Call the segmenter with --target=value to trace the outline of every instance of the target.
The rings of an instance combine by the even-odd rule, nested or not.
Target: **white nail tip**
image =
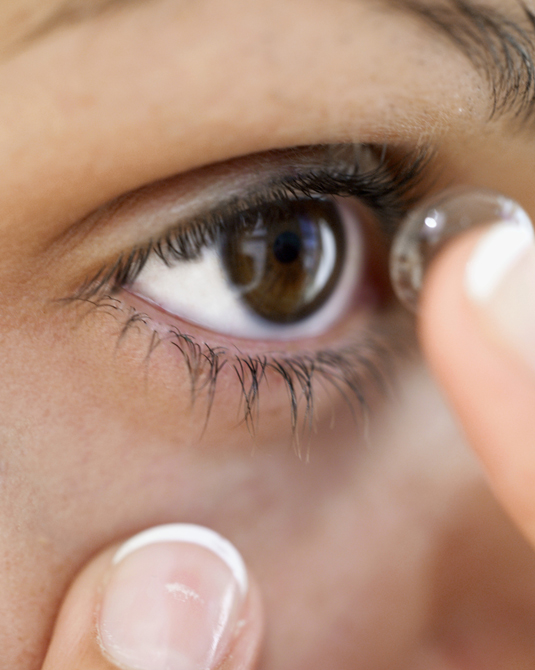
[[[201,526],[190,524],[169,524],[151,528],[136,535],[125,542],[118,550],[112,559],[114,565],[122,561],[130,554],[144,547],[158,543],[179,542],[194,544],[207,549],[220,558],[228,567],[234,576],[243,595],[247,592],[248,586],[247,571],[243,559],[235,547],[227,540],[212,530]]]
[[[465,279],[465,286],[468,296],[476,302],[485,302],[490,298],[508,272],[512,269],[519,259],[534,242],[534,233],[532,225],[514,225],[510,223],[498,223],[493,226],[478,243],[467,265]]]

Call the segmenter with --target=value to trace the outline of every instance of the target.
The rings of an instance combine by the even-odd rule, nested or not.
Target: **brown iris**
[[[256,225],[244,231],[226,234],[221,243],[220,251],[223,264],[230,281],[238,291],[243,303],[259,316],[274,323],[295,323],[310,315],[324,304],[334,290],[344,265],[344,229],[337,206],[333,202],[312,200],[268,206],[258,210]]]

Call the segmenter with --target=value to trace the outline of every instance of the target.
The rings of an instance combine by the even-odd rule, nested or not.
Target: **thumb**
[[[431,367],[446,393],[470,442],[488,473],[489,480],[497,496],[529,540],[535,547],[535,248],[530,233],[506,223],[497,223],[484,230],[472,231],[450,245],[431,267],[421,302],[420,335],[423,348]]]
[[[118,667],[127,670],[253,670],[259,646],[262,626],[259,592],[248,576],[243,561],[234,546],[212,531],[199,526],[176,524],[156,527],[136,535],[120,547],[106,550],[90,562],[74,581],[61,609],[42,670],[111,670]]]

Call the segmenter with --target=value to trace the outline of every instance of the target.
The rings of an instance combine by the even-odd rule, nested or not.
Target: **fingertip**
[[[470,336],[475,334],[471,321],[470,307],[466,302],[463,284],[466,267],[472,251],[481,233],[473,231],[452,242],[445,248],[428,270],[420,298],[417,327],[418,335],[422,350],[432,369],[447,386],[453,371],[451,363],[454,360],[461,364],[464,352],[468,348],[477,348],[477,342],[473,341]],[[459,347],[460,342],[466,342],[466,348]]]
[[[479,458],[495,493],[531,542],[535,544],[535,452],[533,448],[535,432],[535,370],[518,353],[507,338],[508,323],[500,325],[489,311],[496,309],[488,300],[521,256],[519,249],[524,243],[505,245],[488,244],[489,235],[496,237],[494,225],[469,232],[449,244],[430,267],[422,293],[418,327],[422,351],[469,443]],[[498,255],[501,262],[490,268],[477,258],[484,245]],[[535,293],[521,298],[513,291],[513,297],[523,310],[526,300],[534,301]],[[511,306],[511,294],[505,298],[500,296],[501,305]],[[478,276],[474,295],[474,272],[487,273],[487,278]],[[480,266],[474,270],[474,259]]]
[[[101,670],[115,668],[142,670],[195,670],[200,667],[208,669],[252,670],[260,644],[263,624],[260,593],[254,580],[249,577],[241,556],[232,544],[209,529],[185,524],[173,524],[151,529],[135,536],[119,547],[109,548],[90,562],[74,581],[61,609],[43,670],[60,670],[75,667],[85,670]]]
[[[471,421],[480,406],[476,400],[480,397],[479,385],[485,383],[482,379],[492,372],[493,354],[484,344],[469,303],[466,299],[464,285],[465,272],[472,252],[481,234],[480,230],[473,230],[448,244],[430,267],[426,276],[420,302],[417,326],[420,346],[430,370],[437,380],[446,400],[460,421],[466,433],[478,427]]]

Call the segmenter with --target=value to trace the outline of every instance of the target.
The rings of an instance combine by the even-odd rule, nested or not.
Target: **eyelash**
[[[132,328],[146,327],[152,330],[146,361],[162,342],[168,342],[180,352],[189,375],[192,403],[205,391],[207,402],[205,428],[210,416],[218,379],[223,369],[230,366],[236,375],[241,393],[240,404],[247,429],[254,434],[258,420],[260,388],[272,372],[282,378],[288,392],[292,432],[295,439],[301,429],[311,432],[314,422],[314,384],[328,385],[340,394],[356,418],[367,410],[366,390],[371,386],[385,392],[395,357],[413,348],[406,318],[396,322],[397,342],[404,341],[408,346],[393,351],[390,324],[361,333],[355,341],[338,349],[325,349],[295,354],[280,352],[258,355],[247,355],[221,347],[213,348],[171,325],[164,334],[150,325],[151,318],[116,297],[119,291],[133,283],[153,253],[166,263],[193,259],[222,233],[235,233],[255,224],[257,210],[266,207],[281,207],[292,201],[338,196],[358,198],[374,212],[385,237],[390,242],[401,218],[419,198],[424,175],[432,157],[428,146],[393,159],[388,147],[341,145],[329,149],[330,163],[307,171],[294,171],[246,198],[235,198],[207,214],[197,218],[121,255],[115,262],[103,268],[66,301],[86,304],[91,309],[121,315],[124,320],[119,337],[118,347]],[[357,151],[368,150],[378,157],[378,164],[369,171],[361,171]],[[400,327],[404,336],[399,337]]]

